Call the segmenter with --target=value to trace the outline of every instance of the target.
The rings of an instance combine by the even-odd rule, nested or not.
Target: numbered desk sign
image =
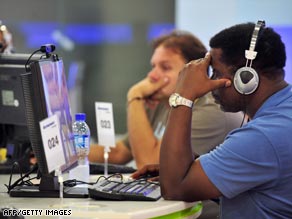
[[[115,135],[113,118],[113,114],[112,103],[100,102],[95,102],[95,109],[96,115],[97,129],[98,141],[99,145],[105,146],[108,147],[115,147]]]
[[[65,158],[64,153],[63,144],[61,136],[60,129],[59,119],[57,115],[52,115],[54,116],[48,117],[48,118],[41,121],[40,120],[40,125],[42,140],[44,148],[46,159],[47,161],[48,171],[51,172],[58,169],[65,164]]]

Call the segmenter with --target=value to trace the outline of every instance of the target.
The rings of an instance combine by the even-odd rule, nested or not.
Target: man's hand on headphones
[[[194,100],[200,97],[213,90],[223,87],[228,87],[231,85],[231,81],[228,79],[224,79],[212,80],[208,77],[207,70],[210,64],[211,60],[211,56],[208,52],[205,57],[200,59],[194,60],[185,65],[185,66],[180,73],[176,87],[176,92],[187,99]]]

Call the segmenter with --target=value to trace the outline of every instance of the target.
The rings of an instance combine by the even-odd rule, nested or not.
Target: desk
[[[0,175],[1,178],[0,183],[0,207],[13,207],[17,209],[43,209],[43,215],[46,209],[60,209],[65,210],[71,209],[71,216],[61,216],[51,217],[41,216],[37,217],[33,216],[26,216],[25,218],[47,218],[51,219],[58,218],[75,218],[114,219],[132,219],[155,218],[163,219],[186,218],[197,218],[201,213],[202,207],[201,202],[196,202],[188,203],[180,201],[169,201],[162,199],[155,202],[133,201],[100,201],[88,198],[80,199],[63,198],[65,199],[53,198],[20,198],[10,197],[4,184],[8,184],[9,180],[9,175]],[[14,181],[19,176],[14,176]]]

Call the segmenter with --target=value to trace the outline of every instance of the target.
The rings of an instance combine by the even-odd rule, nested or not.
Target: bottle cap
[[[86,119],[86,114],[84,113],[79,113],[75,114],[75,120],[78,121],[85,121]]]

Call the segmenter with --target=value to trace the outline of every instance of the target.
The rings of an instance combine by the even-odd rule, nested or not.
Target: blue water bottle
[[[74,142],[79,160],[80,165],[81,164],[85,164],[88,162],[88,158],[90,142],[90,130],[86,122],[85,123],[86,118],[86,114],[84,113],[77,113],[75,116],[75,121],[73,124],[73,128]]]
[[[88,182],[89,178],[89,165],[88,158],[90,143],[90,131],[89,127],[86,122],[86,114],[84,113],[77,113],[75,116],[75,122],[74,122],[72,127],[74,138],[74,144],[77,152],[78,160],[78,167],[71,171],[71,176],[73,176],[69,178],[74,178],[83,181]]]

